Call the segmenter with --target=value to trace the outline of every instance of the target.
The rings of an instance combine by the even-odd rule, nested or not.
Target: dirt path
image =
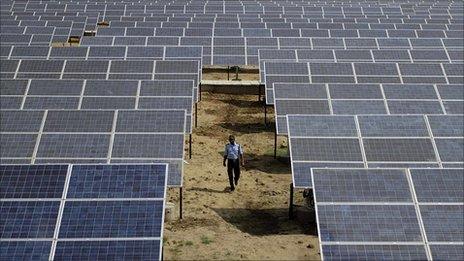
[[[273,128],[264,128],[262,107],[255,96],[214,94],[204,93],[199,106],[198,127],[194,130],[193,157],[185,166],[184,183],[184,220],[166,223],[164,233],[164,260],[233,260],[240,259],[263,260],[316,260],[320,259],[314,221],[310,221],[312,215],[298,215],[296,220],[288,221],[288,187],[291,181],[291,173],[288,162],[273,159]],[[222,165],[222,151],[229,134],[234,134],[238,142],[244,147],[246,163],[245,169],[235,192],[229,193],[224,190],[228,184],[226,170]],[[178,203],[178,190],[169,190],[170,201]],[[281,148],[286,151],[286,147]]]

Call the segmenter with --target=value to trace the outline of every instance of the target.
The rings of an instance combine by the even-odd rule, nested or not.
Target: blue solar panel
[[[319,203],[324,202],[408,202],[413,203],[405,170],[395,169],[313,169],[313,181],[315,189],[316,198]]]
[[[428,241],[433,242],[464,242],[464,205],[421,205],[420,209],[424,226]]]
[[[438,245],[440,244],[434,245],[430,245],[431,255],[432,253],[432,258],[435,260],[454,260],[458,261],[460,260],[464,260],[464,246],[461,242],[461,244],[452,245],[448,244]]]
[[[65,181],[68,169],[68,165],[0,165],[0,198],[58,198],[62,198]]]
[[[52,238],[53,236],[57,220],[60,203],[59,201],[47,202],[34,201],[20,202],[8,202],[2,201],[0,204],[0,220],[3,220],[0,224],[0,231],[1,235],[0,238],[4,239],[9,238]]]
[[[160,260],[160,240],[126,240],[124,241],[59,241],[56,246],[55,257],[56,260]]]
[[[320,229],[319,233],[321,242],[330,241],[338,241],[387,242],[423,242],[415,209],[413,205],[321,205],[317,207]]]
[[[166,175],[166,165],[74,165],[72,171],[67,197],[68,198],[164,198]]]
[[[60,230],[59,238],[101,238],[124,237],[160,237],[162,224],[163,201],[150,200],[144,201],[68,201],[65,205]]]
[[[52,242],[50,241],[2,241],[0,244],[0,254],[1,252],[0,260],[36,260],[45,261],[49,260],[49,258]]]
[[[361,261],[378,260],[427,260],[426,250],[424,245],[322,245],[322,253],[324,260],[357,260]]]
[[[410,171],[414,187],[418,202],[421,203],[433,202],[452,203],[464,202],[464,180],[463,169],[411,169]]]

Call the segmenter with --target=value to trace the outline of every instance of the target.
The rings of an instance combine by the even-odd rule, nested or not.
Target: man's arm
[[[240,145],[240,149],[239,152],[241,165],[244,166],[245,165],[245,161],[244,160],[242,147]]]

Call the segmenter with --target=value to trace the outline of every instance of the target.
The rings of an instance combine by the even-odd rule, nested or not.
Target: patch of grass
[[[201,239],[202,244],[208,245],[209,244],[213,242],[214,241],[207,236],[205,235],[203,235],[202,234]]]
[[[289,156],[287,147],[283,148],[277,147],[277,149],[276,154],[277,158],[288,158]],[[270,149],[265,151],[264,155],[269,156],[274,156],[274,148],[272,148]]]
[[[185,242],[185,245],[188,246],[192,246],[193,244],[193,242],[188,240],[188,241]]]

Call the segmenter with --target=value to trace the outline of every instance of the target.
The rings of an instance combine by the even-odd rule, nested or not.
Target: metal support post
[[[261,84],[259,84],[258,87],[258,100],[260,103],[261,99]]]
[[[199,87],[199,92],[198,90],[199,94],[198,92],[199,97],[199,101],[201,101],[202,97],[202,85],[200,81],[199,85],[198,89]]]
[[[293,219],[293,205],[294,207],[293,202],[293,183],[290,183],[290,194],[289,211],[289,219]]]
[[[268,105],[264,104],[264,123],[266,127],[267,125],[267,106]]]
[[[277,129],[275,129],[274,134],[274,159],[278,158],[277,157],[277,138],[278,140],[277,133]]]
[[[189,134],[189,159],[193,158],[192,157],[192,134]]]
[[[196,102],[194,106],[195,108],[195,117],[194,121],[195,119],[194,125],[195,123],[195,128],[197,128],[198,122],[198,109],[197,104]]]
[[[179,189],[179,218],[182,219],[183,217],[182,213],[183,207],[183,189],[181,186]]]
[[[230,68],[231,67],[227,66],[227,79],[229,82],[230,78]]]

